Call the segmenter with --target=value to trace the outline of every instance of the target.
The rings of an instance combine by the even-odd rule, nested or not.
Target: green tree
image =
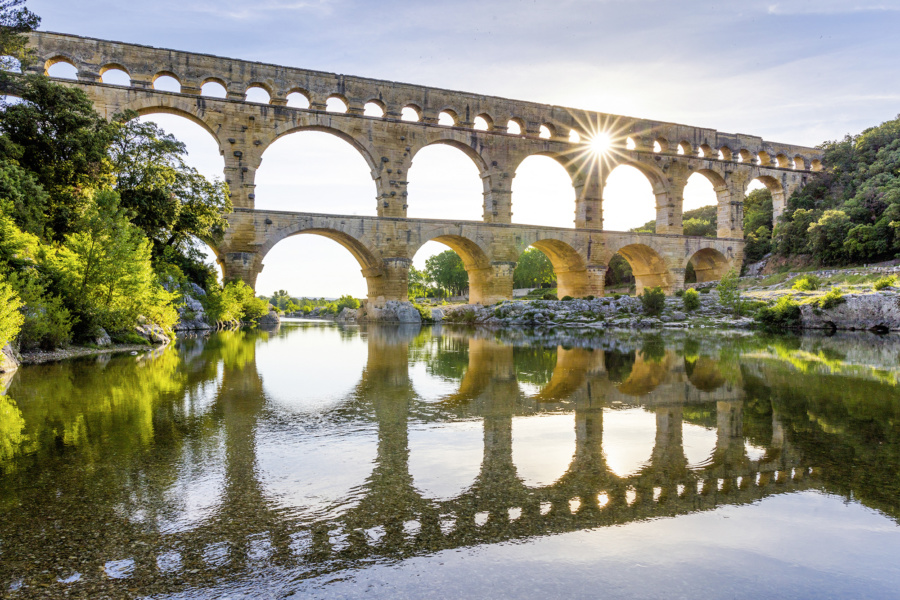
[[[540,287],[544,284],[555,284],[557,279],[553,266],[548,257],[542,252],[535,248],[528,248],[520,256],[513,275],[513,284],[515,288],[533,288]]]
[[[424,272],[417,269],[412,265],[409,270],[408,279],[408,297],[411,299],[423,297],[427,295],[428,278]]]
[[[0,273],[0,349],[16,338],[23,323],[24,318],[20,310],[22,303],[15,291],[4,279],[2,271]]]
[[[455,295],[462,295],[468,286],[468,276],[461,258],[453,250],[448,250],[428,258],[426,262],[425,272],[428,278],[439,286],[448,289]]]
[[[123,207],[131,211],[131,219],[153,243],[155,257],[161,256],[165,247],[174,247],[184,256],[196,257],[195,238],[212,242],[219,240],[227,227],[226,215],[232,211],[228,185],[219,180],[210,181],[183,161],[187,153],[184,144],[151,122],[139,122],[136,113],[132,111],[117,116],[118,127],[109,147],[109,153]]]
[[[122,331],[132,326],[141,313],[165,328],[171,327],[178,318],[171,304],[175,296],[164,291],[157,281],[152,269],[149,243],[139,230],[128,220],[125,210],[120,207],[118,195],[112,190],[96,193],[95,203],[80,222],[76,233],[69,234],[52,258],[52,267],[57,274],[62,292],[68,306],[72,307],[79,322],[77,332],[81,336],[93,336],[99,326],[111,331]]]
[[[740,314],[742,310],[742,305],[740,291],[738,286],[739,278],[738,272],[732,268],[722,277],[716,289],[719,296],[719,303],[730,310],[736,315]]]
[[[39,17],[24,7],[25,0],[0,0],[0,71],[10,71],[14,70],[29,58],[29,50],[27,46],[27,39],[24,34],[37,28],[40,23]]]
[[[844,244],[852,225],[849,217],[844,211],[836,210],[826,210],[820,218],[809,226],[807,247],[812,254],[824,264],[840,264],[846,261],[848,255]]]
[[[44,217],[47,224],[47,236],[57,241],[69,234],[91,206],[94,189],[109,189],[113,182],[112,166],[107,155],[107,148],[116,128],[96,113],[90,100],[81,90],[57,84],[42,76],[27,76],[22,78],[21,93],[22,102],[5,106],[0,114],[0,160],[14,163],[29,172],[48,194]]]
[[[749,193],[744,203],[744,224],[743,229],[746,242],[744,253],[744,263],[750,263],[756,262],[772,251],[772,239],[773,208],[771,193],[766,189],[757,189]]]

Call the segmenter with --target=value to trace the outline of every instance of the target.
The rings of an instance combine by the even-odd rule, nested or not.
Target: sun
[[[599,132],[591,138],[590,143],[591,150],[597,155],[603,155],[609,152],[612,146],[612,138],[607,132]]]

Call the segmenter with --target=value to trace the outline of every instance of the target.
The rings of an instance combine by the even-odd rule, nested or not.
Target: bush
[[[880,278],[874,282],[873,286],[874,290],[879,291],[891,287],[895,286],[897,280],[896,276],[889,276]]]
[[[432,316],[431,309],[420,304],[412,303],[419,313],[424,323],[425,322],[433,322]],[[498,311],[500,310],[496,309]]]
[[[757,313],[756,318],[764,330],[772,331],[777,331],[799,329],[801,324],[801,312],[800,307],[790,296],[784,296],[771,306],[764,306]]]
[[[797,291],[813,291],[818,290],[822,283],[822,281],[816,275],[807,275],[797,279],[792,286],[792,290]]]
[[[593,295],[587,295],[589,296],[585,296],[584,299],[590,301],[595,299],[595,296]]]
[[[343,295],[335,302],[336,312],[339,313],[345,308],[350,308],[354,310],[359,309],[360,305],[359,300],[351,296],[347,295]]]
[[[558,299],[556,295],[550,293],[546,293],[542,295],[542,299],[545,300],[556,300]]]
[[[740,314],[742,310],[740,292],[738,288],[738,274],[736,270],[732,268],[721,279],[716,289],[719,295],[719,302],[722,306],[731,310],[733,314]]]
[[[24,305],[21,310],[24,320],[19,336],[19,347],[24,351],[32,351],[37,349],[52,350],[68,344],[71,340],[72,321],[70,312],[65,308],[62,301],[59,297],[48,294],[45,286],[39,279],[33,269],[22,273],[13,273],[10,278],[10,283],[16,290]]]
[[[683,304],[686,311],[692,311],[700,308],[700,299],[698,291],[690,287],[690,289],[684,290],[682,297]]]
[[[674,295],[677,297],[683,297],[685,293],[685,290],[677,290]]]
[[[652,316],[659,315],[662,311],[665,305],[665,294],[660,286],[650,288],[645,288],[641,297],[642,306],[645,313]]]
[[[568,295],[566,295],[561,298],[562,301],[570,301],[575,299],[572,296]]]
[[[835,307],[847,301],[843,296],[842,292],[837,288],[832,288],[829,292],[816,301],[816,305],[823,310],[827,310]]]
[[[705,288],[700,289],[700,293],[704,294],[708,294],[711,292],[711,288],[707,288],[709,287]]]

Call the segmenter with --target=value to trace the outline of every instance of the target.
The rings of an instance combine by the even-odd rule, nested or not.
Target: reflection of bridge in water
[[[517,383],[513,346],[486,339],[468,340],[469,365],[457,392],[439,401],[439,410],[463,417],[479,417],[483,423],[483,457],[477,478],[462,494],[447,500],[428,499],[416,489],[409,467],[408,423],[426,413],[409,377],[410,336],[398,329],[368,330],[368,360],[361,378],[345,408],[357,419],[375,418],[378,444],[373,471],[357,490],[358,504],[332,517],[305,521],[273,503],[260,480],[256,455],[258,427],[265,411],[266,396],[254,359],[226,367],[212,411],[223,423],[226,476],[218,512],[195,528],[167,535],[128,518],[129,510],[101,508],[107,528],[124,531],[127,545],[102,544],[86,531],[78,569],[88,581],[100,576],[109,558],[128,556],[134,561],[133,579],[151,582],[161,591],[222,583],[232,576],[249,575],[264,565],[301,571],[304,577],[334,571],[365,559],[397,559],[440,550],[620,524],[656,517],[681,515],[725,505],[750,503],[771,495],[808,489],[819,472],[793,449],[776,415],[772,418],[770,439],[761,458],[753,461],[746,453],[743,420],[744,392],[715,371],[715,362],[687,364],[669,350],[651,359],[648,352],[634,351],[631,372],[618,383],[607,374],[613,351],[559,348],[553,374],[538,395],[526,396]],[[576,450],[565,473],[551,485],[527,486],[518,475],[512,454],[513,417],[561,409],[572,411]],[[616,405],[641,406],[656,413],[656,434],[650,462],[628,476],[617,476],[608,466],[602,449],[604,410]],[[715,404],[717,443],[708,463],[689,469],[682,441],[683,408],[690,404]],[[156,523],[160,515],[144,514],[143,523]],[[41,556],[40,549],[23,549]]]

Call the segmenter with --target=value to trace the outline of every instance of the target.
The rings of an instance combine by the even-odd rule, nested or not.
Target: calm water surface
[[[668,598],[899,598],[900,586],[900,341],[875,335],[787,338],[716,334],[615,334],[586,338],[444,329],[342,327],[319,323],[287,323],[275,332],[239,331],[186,340],[154,353],[25,367],[0,386],[0,597],[17,598]]]

